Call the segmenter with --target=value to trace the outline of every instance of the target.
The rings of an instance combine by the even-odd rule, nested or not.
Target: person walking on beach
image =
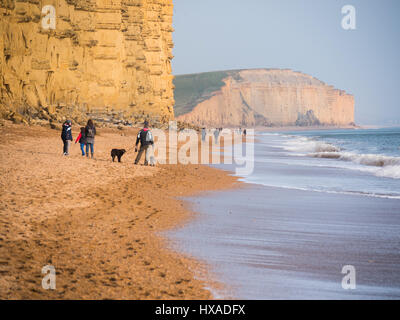
[[[90,147],[91,154],[91,158],[95,157],[94,156],[94,142],[96,133],[96,129],[92,120],[90,119],[89,119],[85,128],[85,132],[86,152],[86,157],[89,157],[89,149]]]
[[[140,130],[137,136],[135,147],[135,152],[137,152],[138,151],[137,147],[140,141],[140,148],[136,158],[135,160],[135,164],[136,166],[139,162],[143,153],[144,151],[145,153],[145,160],[144,165],[147,166],[149,162],[149,160],[152,160],[150,164],[152,166],[154,166],[154,161],[150,157],[150,152],[153,150],[151,149],[154,144],[154,141],[153,136],[149,128],[149,124],[146,120],[144,123],[144,128]]]
[[[80,147],[82,154],[82,156],[85,156],[85,153],[84,148],[86,144],[85,127],[81,127],[80,129],[80,133],[75,141],[75,145],[78,141],[80,143]]]
[[[202,141],[205,141],[206,135],[206,129],[204,126],[201,131],[202,139]]]
[[[61,138],[63,142],[63,154],[64,156],[68,156],[69,154],[69,149],[71,141],[73,141],[72,134],[72,124],[71,120],[66,120],[63,125],[62,127]]]
[[[216,128],[214,131],[215,143],[218,144],[218,140],[220,132],[219,128]]]

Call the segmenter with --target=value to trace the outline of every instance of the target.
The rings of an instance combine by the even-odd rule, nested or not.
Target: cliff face
[[[172,0],[0,0],[0,103],[3,113],[15,110],[23,114],[39,114],[46,118],[59,112],[65,114],[81,112],[112,114],[123,113],[125,118],[155,116],[164,122],[173,116],[173,87],[170,61],[172,57],[172,17],[173,11]],[[56,28],[45,30],[42,26],[42,8],[46,5],[53,5],[56,11]]]
[[[258,69],[256,70],[226,71],[226,75],[220,88],[212,93],[208,92],[185,103],[193,106],[189,112],[179,104],[181,97],[176,95],[175,98],[179,106],[176,110],[179,114],[179,109],[186,110],[177,119],[201,126],[219,126],[290,125],[311,125],[316,124],[347,125],[354,122],[354,99],[352,95],[347,94],[343,91],[335,89],[308,75],[289,70],[267,69]]]

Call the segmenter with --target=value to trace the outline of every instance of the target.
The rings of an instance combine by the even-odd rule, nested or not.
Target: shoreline
[[[197,279],[196,271],[207,275],[207,266],[169,247],[163,234],[188,222],[196,213],[186,209],[178,197],[195,196],[203,191],[226,190],[241,184],[236,177],[230,176],[228,172],[202,165],[161,165],[154,167],[133,166],[134,152],[127,153],[120,163],[112,163],[109,152],[113,147],[128,147],[134,144],[137,129],[100,129],[95,144],[95,159],[82,159],[78,145],[71,146],[71,156],[62,158],[62,145],[58,131],[36,126],[15,125],[6,123],[0,130],[1,185],[0,232],[0,299],[213,299],[209,288],[214,279]],[[57,277],[56,290],[44,290],[41,285],[43,275],[40,270],[46,265],[54,265]],[[79,128],[73,127],[74,139]]]
[[[261,153],[264,158],[271,161],[261,162],[257,168],[259,174],[272,184],[264,184],[259,180],[239,179],[245,184],[238,190],[224,190],[214,193],[207,193],[185,199],[189,208],[199,213],[195,219],[184,227],[172,233],[171,237],[181,244],[180,250],[210,265],[214,274],[229,288],[236,299],[398,299],[400,295],[400,281],[395,275],[399,272],[399,259],[397,251],[399,240],[400,221],[397,214],[400,203],[398,198],[374,197],[363,194],[332,192],[321,190],[309,190],[285,186],[285,179],[295,176],[313,183],[312,177],[318,182],[332,181],[333,177],[341,177],[344,184],[348,183],[344,178],[357,180],[369,174],[350,171],[343,167],[325,166],[303,166],[295,162],[286,161],[285,151],[278,152],[274,140],[269,144],[265,144]],[[357,290],[344,291],[341,285],[342,269],[345,265],[353,265],[361,275],[357,279]],[[274,185],[274,181],[283,181],[283,186]],[[275,135],[267,135],[265,139],[275,139]],[[222,169],[232,173],[229,166]]]
[[[395,276],[398,272],[398,259],[395,242],[398,238],[399,219],[389,211],[399,206],[398,200],[376,199],[367,199],[354,195],[321,194],[310,191],[293,190],[249,184],[249,187],[236,191],[223,190],[213,195],[206,194],[185,199],[191,209],[199,213],[197,219],[171,236],[182,243],[181,251],[203,261],[211,266],[213,272],[229,291],[222,299],[228,299],[232,296],[236,299],[279,299],[311,300],[318,299],[396,299],[400,297],[399,281]],[[357,280],[357,290],[344,290],[341,286],[341,270],[344,265],[353,265],[361,275]],[[328,203],[327,216],[321,215],[320,207]],[[363,207],[369,207],[360,216],[356,213]],[[377,212],[384,214],[378,222]],[[286,201],[289,197],[294,203]],[[299,216],[299,207],[303,213]],[[221,293],[226,294],[224,289]]]

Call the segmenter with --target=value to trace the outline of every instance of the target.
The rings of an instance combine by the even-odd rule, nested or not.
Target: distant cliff
[[[28,118],[37,118],[63,120],[59,117],[78,117],[84,113],[102,115],[106,118],[119,115],[123,118],[140,118],[152,116],[164,121],[173,118],[173,87],[170,61],[172,57],[172,17],[173,11],[172,0],[49,0],[45,1],[31,0],[0,0],[0,110],[3,116],[14,117],[16,113]],[[41,22],[48,12],[41,13],[44,5],[52,5],[55,9],[55,29],[44,29]]]
[[[256,69],[250,70],[225,71],[176,76],[174,81],[175,89],[175,114],[179,120],[201,126],[272,126],[295,125],[299,126],[320,125],[348,125],[354,123],[354,97],[341,90],[336,89],[311,76],[290,70],[270,69]]]

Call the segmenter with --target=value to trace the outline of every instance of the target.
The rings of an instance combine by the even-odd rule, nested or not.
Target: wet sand
[[[170,237],[176,240],[175,245],[185,252],[205,261],[211,265],[213,271],[231,290],[215,291],[214,296],[247,299],[400,299],[400,200],[296,190],[247,184],[239,190],[208,192],[201,196],[186,198],[189,208],[200,213],[195,219],[182,228],[168,233]],[[356,270],[356,290],[343,290],[341,283],[344,276],[341,272],[344,265],[353,265]]]
[[[62,144],[59,131],[44,128],[15,125],[6,122],[0,129],[0,299],[209,299],[213,297],[207,288],[212,284],[207,274],[206,266],[166,248],[166,241],[160,233],[185,222],[193,216],[176,197],[192,195],[200,191],[221,189],[237,185],[236,179],[219,170],[197,165],[161,165],[157,167],[133,166],[135,154],[132,150],[137,129],[127,129],[123,130],[99,128],[95,143],[95,160],[82,158],[78,144],[72,145],[69,157],[62,157]],[[56,290],[44,290],[41,285],[43,275],[41,271],[44,265],[53,265],[57,271]],[[120,163],[111,163],[110,151],[113,147],[130,149]],[[75,139],[79,129],[75,126],[73,134]],[[204,276],[198,280],[202,271]]]

